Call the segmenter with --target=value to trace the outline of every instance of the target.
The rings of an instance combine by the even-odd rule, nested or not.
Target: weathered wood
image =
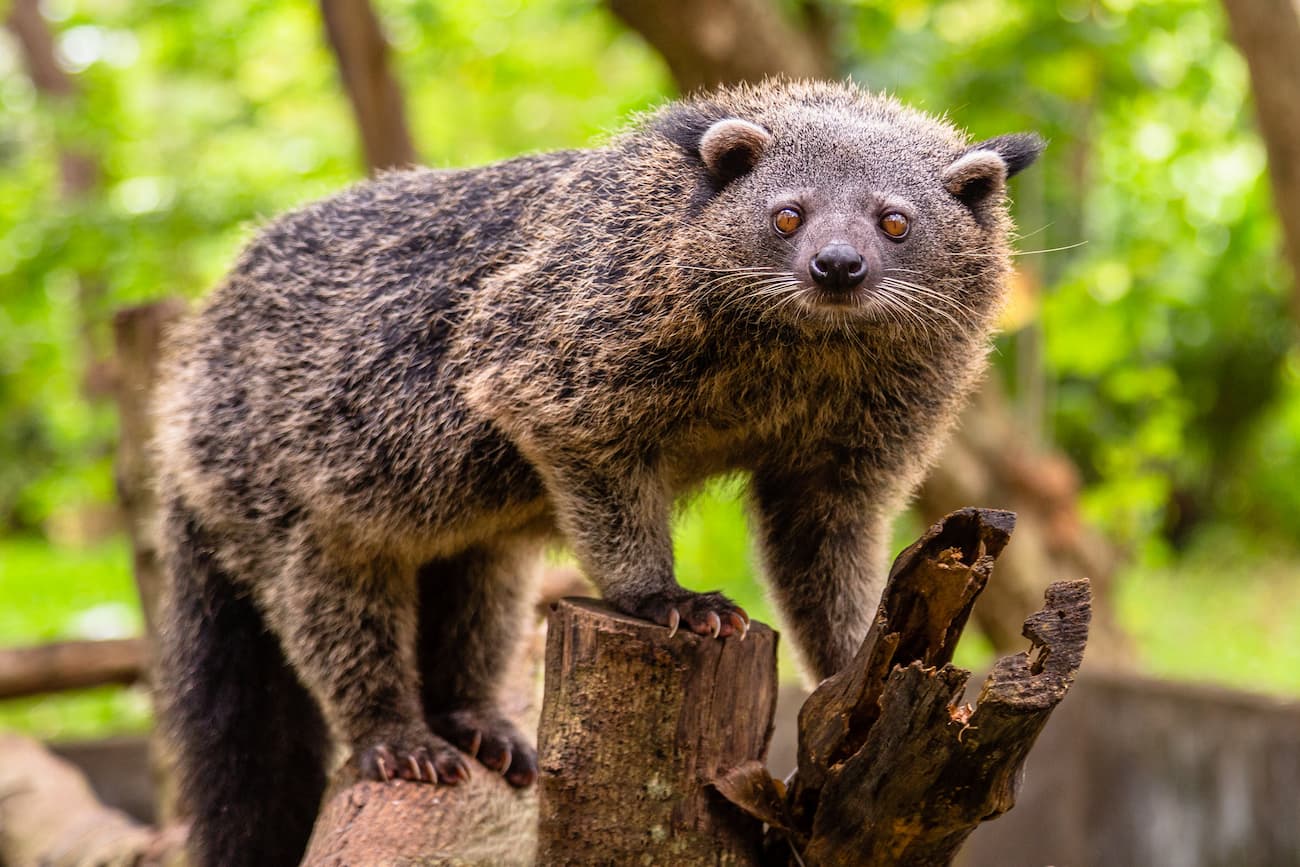
[[[58,642],[39,646],[0,649],[0,700],[112,684],[132,684],[141,678],[147,661],[147,644],[141,639],[121,639],[115,640]]]
[[[880,699],[880,714],[860,751],[828,772],[805,855],[809,864],[903,864],[921,866],[950,864],[964,840],[980,823],[1012,808],[1023,763],[1052,710],[1065,695],[1081,662],[1090,612],[1090,596],[1087,581],[1059,582],[1048,587],[1046,607],[1026,621],[1026,634],[1034,644],[1034,650],[1001,659],[986,682],[974,710],[959,706],[970,673],[947,664],[937,670],[918,661],[892,671]]]
[[[950,664],[960,634],[1015,525],[1013,513],[963,508],[936,524],[895,560],[877,617],[851,665],[819,685],[800,710],[797,767],[788,792],[753,763],[718,776],[718,793],[769,827],[765,842],[768,864],[856,865],[867,864],[947,865],[970,832],[981,822],[1012,807],[1020,768],[1049,714],[1066,693],[1081,662],[1090,616],[1090,593],[1087,581],[1063,582],[1049,586],[1046,607],[1025,622],[1024,631],[1034,649],[1000,661],[986,683],[976,708],[959,706],[970,674]]]
[[[946,665],[950,660],[977,597],[987,583],[995,561],[1008,542],[1016,520],[1012,513],[988,510],[963,509],[934,525],[895,560],[876,620],[849,667],[826,680],[807,700],[800,711],[798,772],[793,783],[792,796],[798,815],[811,817],[830,768],[860,750],[881,710],[880,699],[892,669],[918,661],[931,669]]]
[[[546,684],[539,738],[541,777],[538,864],[756,864],[762,825],[731,806],[706,784],[728,770],[765,757],[776,696],[776,634],[762,624],[753,623],[747,638],[710,639],[682,631],[670,638],[668,629],[616,613],[599,601],[567,599],[557,605],[550,619],[546,659]]]
[[[35,741],[12,734],[0,733],[0,864],[57,867],[92,864],[107,867],[137,867],[179,863],[183,832],[177,829],[161,832],[139,825],[124,814],[99,803],[81,773]]]

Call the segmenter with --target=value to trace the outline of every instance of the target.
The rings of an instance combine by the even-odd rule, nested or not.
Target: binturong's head
[[[1035,160],[1045,145],[1036,134],[1012,134],[973,144],[952,125],[849,84],[772,81],[755,87],[727,89],[684,103],[657,119],[657,128],[683,151],[691,168],[692,204],[678,257],[700,274],[699,290],[710,307],[802,321],[888,325],[910,331],[942,329],[987,330],[1001,303],[1008,268],[1006,182]]]

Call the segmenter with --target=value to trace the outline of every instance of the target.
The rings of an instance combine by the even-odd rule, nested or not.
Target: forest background
[[[1291,274],[1270,187],[1268,151],[1256,130],[1250,71],[1231,38],[1224,6],[1202,2],[970,0],[873,4],[838,2],[775,4],[786,17],[812,19],[837,72],[954,120],[978,138],[1033,128],[1052,142],[1041,164],[1014,182],[1019,269],[992,373],[1018,436],[1068,466],[1070,504],[1115,565],[1106,586],[1129,664],[1165,675],[1300,695],[1300,359]],[[251,0],[210,3],[47,0],[39,5],[54,67],[44,81],[10,28],[0,38],[0,645],[139,634],[142,625],[113,483],[117,421],[112,395],[111,316],[120,307],[170,296],[198,298],[217,281],[258,224],[284,210],[335,191],[367,174],[356,123],[316,4]],[[630,116],[672,97],[686,76],[606,5],[585,0],[381,0],[376,4],[418,159],[434,167],[474,165],[532,151],[597,144]],[[699,590],[721,587],[767,620],[734,484],[723,483],[683,510],[676,538],[681,579]],[[109,687],[77,694],[6,702],[0,723],[50,738],[148,726],[148,700],[139,690]],[[991,645],[967,640],[962,661],[979,665]],[[914,536],[923,518],[915,512],[900,520],[899,539]]]

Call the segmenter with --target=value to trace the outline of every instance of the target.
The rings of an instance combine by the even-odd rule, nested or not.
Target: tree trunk
[[[8,26],[20,45],[29,77],[42,99],[58,104],[71,104],[77,97],[77,86],[57,62],[52,34],[40,9],[39,0],[14,0],[9,12]],[[107,292],[104,276],[99,270],[82,268],[76,273],[80,336],[86,360],[86,368],[83,374],[83,390],[90,399],[102,399],[108,396],[111,388],[110,366],[104,359],[104,348],[96,336],[101,304]],[[64,203],[79,203],[92,196],[100,182],[101,166],[95,153],[60,135],[57,140],[61,195]]]
[[[746,638],[717,640],[683,631],[670,638],[669,629],[616,613],[601,602],[569,599],[558,604],[548,624],[546,689],[539,735],[540,801],[538,864],[758,864],[760,824],[717,798],[704,785],[740,764],[765,759],[777,692],[775,632],[755,623]]]
[[[1275,207],[1280,215],[1288,257],[1293,275],[1292,306],[1294,318],[1300,324],[1300,5],[1294,0],[1224,0],[1233,37],[1249,68],[1258,124],[1266,146]]]
[[[763,0],[609,0],[610,9],[631,28],[641,34],[663,56],[682,92],[730,82],[759,79],[778,72],[792,77],[821,78],[834,76],[836,66],[817,5],[808,2],[799,7],[802,21],[791,21],[782,6]]]
[[[154,429],[150,408],[167,332],[184,317],[185,304],[177,299],[164,300],[117,311],[113,321],[115,351],[113,376],[119,416],[119,436],[115,470],[117,493],[132,546],[133,572],[145,621],[148,655],[146,671],[149,683],[155,681],[159,599],[163,591],[164,577],[158,555],[156,477],[150,450]],[[151,763],[157,801],[157,814],[169,822],[181,818],[174,777],[175,761],[159,728],[151,736]]]
[[[1049,579],[1088,576],[1098,597],[1106,599],[1118,557],[1104,538],[1086,524],[1078,510],[1080,483],[1076,469],[1063,454],[1037,446],[1019,423],[996,376],[989,376],[964,413],[957,432],[920,491],[917,504],[926,519],[933,521],[971,502],[993,503],[1017,513],[1017,542],[1000,561],[998,582],[988,588],[973,612],[974,621],[1000,653],[1020,645],[1024,613],[1035,608]],[[1094,608],[1090,661],[1110,667],[1123,667],[1130,657],[1129,641],[1111,608],[1102,604]]]
[[[360,131],[366,163],[372,173],[382,169],[409,166],[418,161],[408,129],[400,89],[388,65],[388,46],[369,0],[321,0],[320,6],[327,34]]]

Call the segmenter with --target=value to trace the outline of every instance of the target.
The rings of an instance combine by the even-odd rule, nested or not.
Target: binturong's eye
[[[776,212],[773,218],[773,224],[777,232],[787,236],[793,234],[802,225],[802,215],[798,210],[792,207],[786,207]]]
[[[902,240],[909,233],[910,223],[907,217],[897,212],[891,212],[882,217],[880,221],[880,228],[893,240]]]

